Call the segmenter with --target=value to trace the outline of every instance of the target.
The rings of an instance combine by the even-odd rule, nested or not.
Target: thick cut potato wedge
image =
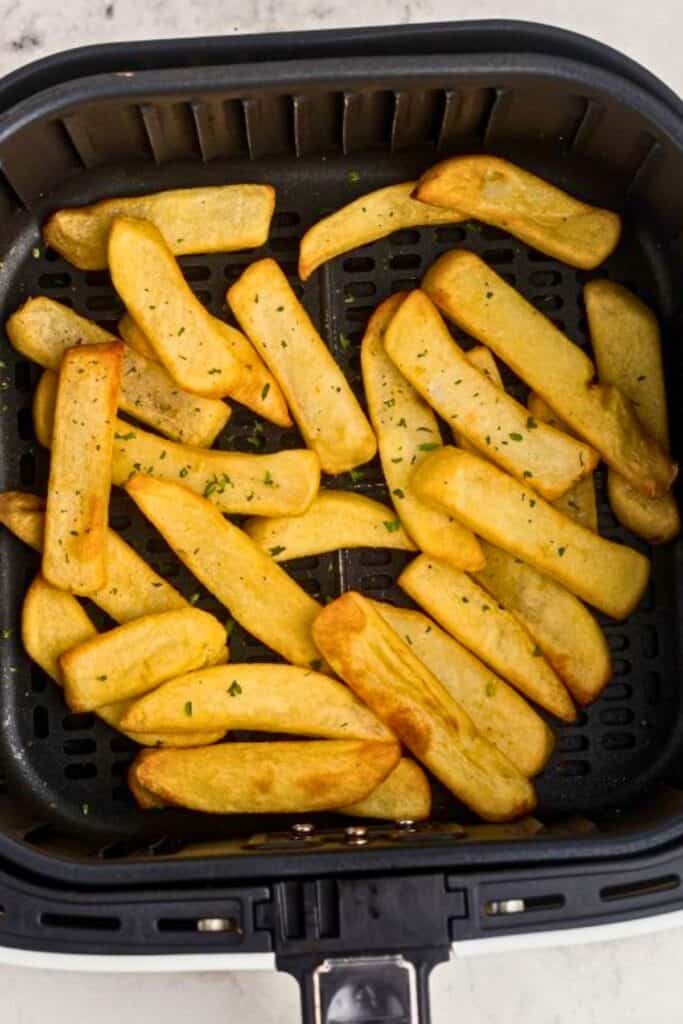
[[[652,311],[626,288],[607,280],[595,280],[584,287],[584,297],[595,358],[601,382],[615,385],[635,406],[637,417],[663,450],[669,452],[669,435],[659,327]],[[614,514],[623,525],[651,543],[664,543],[673,539],[680,531],[680,517],[675,499],[670,493],[657,498],[648,498],[636,491],[622,475],[610,468],[608,475],[608,496]]]
[[[593,474],[589,474],[575,484],[561,496],[552,503],[557,509],[583,526],[598,533],[598,516],[595,483]],[[528,396],[527,405],[530,413],[537,421],[548,423],[560,430],[570,432],[564,421],[554,413],[548,404],[539,396],[532,392]]]
[[[231,410],[224,402],[193,395],[180,389],[159,363],[149,359],[146,354],[127,344],[124,348],[119,406],[121,410],[170,438],[192,445],[210,446],[230,417]],[[118,341],[115,337],[88,319],[81,317],[65,306],[45,296],[29,300],[8,319],[6,327],[11,343],[20,352],[47,369],[58,371],[65,351],[81,344],[110,344]]]
[[[514,479],[482,459],[454,448],[445,448],[433,454],[415,474],[414,485],[421,497],[451,511],[484,538],[524,560],[560,583],[595,607],[618,619],[627,617],[638,604],[647,584],[650,566],[647,558],[630,548],[604,539],[573,521]]]
[[[142,196],[105,199],[88,206],[59,210],[51,216],[44,228],[44,241],[60,253],[66,260],[83,270],[99,270],[108,268],[107,245],[112,223],[116,217],[125,216],[150,221],[160,231],[171,251],[177,255],[214,252],[226,252],[258,247],[266,242],[275,205],[275,191],[270,185],[237,184],[223,186],[173,190]]]
[[[22,640],[27,653],[60,687],[64,684],[59,664],[59,657],[70,649],[97,637],[97,630],[76,598],[54,587],[38,575],[27,591],[22,610]],[[201,732],[185,732],[182,736],[159,733],[139,733],[122,729],[121,720],[133,704],[131,699],[99,707],[97,713],[100,718],[141,745],[154,746],[186,746],[207,745],[223,737],[225,730]]]
[[[501,390],[505,390],[494,355],[484,345],[478,345],[464,353],[469,362],[481,372],[494,384]],[[453,426],[452,431],[453,437],[457,445],[467,451],[471,451],[478,455],[478,450],[457,427]]]
[[[576,719],[576,710],[562,681],[544,657],[541,649],[518,619],[492,599],[487,591],[468,575],[426,555],[420,555],[404,570],[398,581],[400,587],[448,632],[525,696],[563,721],[571,722]]]
[[[122,623],[147,615],[188,607],[188,603],[176,589],[160,576],[114,531],[109,529],[107,533],[107,582],[104,587],[90,594],[89,598],[117,622]],[[37,551],[42,551],[44,530],[44,498],[20,492],[0,493],[0,522],[25,543]]]
[[[145,516],[149,519],[192,573],[226,607],[237,622],[267,646],[281,654],[286,660],[296,665],[319,667],[320,659],[311,634],[312,623],[320,609],[319,605],[240,529],[224,518],[212,504],[178,484],[138,474],[126,486],[126,490]]]
[[[573,431],[599,452],[608,464],[624,475],[637,490],[648,496],[662,495],[667,492],[677,473],[677,466],[644,430],[627,399],[614,386],[593,384],[595,369],[590,359],[522,296],[473,253],[462,250],[447,252],[435,262],[423,280],[422,287],[442,311],[459,326],[491,349],[562,417]]]
[[[397,766],[366,798],[353,804],[337,809],[339,813],[355,817],[371,818],[394,821],[419,821],[429,818],[431,811],[431,790],[427,776],[419,764],[407,757],[402,757]]]
[[[276,381],[246,337],[239,331],[214,317],[216,327],[241,365],[242,371],[230,391],[230,397],[250,408],[258,414],[280,426],[288,427],[293,424],[283,395]],[[148,358],[159,360],[153,347],[142,331],[129,314],[124,314],[119,323],[119,330],[122,336],[133,349]]]
[[[599,456],[590,447],[551,427],[533,420],[524,406],[499,388],[473,365],[452,337],[435,306],[424,292],[417,290],[409,294],[391,320],[385,335],[386,352],[400,371],[421,395],[452,427],[456,426],[484,455],[519,479],[529,480],[529,484],[551,500],[558,497],[596,465]]]
[[[534,792],[529,782],[500,751],[478,733],[469,717],[438,680],[412,652],[403,639],[384,621],[371,602],[356,592],[349,591],[323,609],[313,627],[316,643],[332,667],[396,734],[409,750],[422,762],[460,799],[486,820],[509,820],[528,812],[535,804]]]
[[[378,502],[357,493],[331,490],[321,490],[303,514],[267,519],[257,518],[248,520],[244,525],[245,531],[257,545],[279,562],[323,553],[345,548],[390,548],[414,551],[415,547],[403,529],[393,510]]]
[[[606,639],[598,624],[579,599],[562,585],[503,549],[482,540],[486,561],[485,568],[473,574],[474,578],[499,602],[524,625],[578,703],[585,705],[595,700],[611,678],[611,660]]]
[[[376,190],[360,197],[313,225],[304,235],[301,241],[299,259],[299,275],[304,282],[323,263],[350,250],[385,237],[399,230],[414,227],[455,223],[466,218],[456,212],[432,206],[412,198],[417,182],[409,181]]]
[[[186,281],[172,253],[155,227],[144,221],[117,217],[112,226],[109,238],[109,265],[113,283],[131,315],[139,325],[154,348],[160,361],[177,384],[186,390],[210,398],[220,398],[229,394],[242,372],[242,368],[212,317],[195,296]]]
[[[398,516],[407,533],[421,550],[442,558],[450,564],[463,569],[480,568],[484,563],[482,551],[473,533],[448,516],[424,504],[413,493],[410,481],[414,469],[441,440],[436,417],[388,357],[384,348],[384,336],[389,323],[406,296],[398,294],[381,303],[370,319],[361,345],[361,362],[364,386],[370,417],[377,435],[384,476]]]
[[[227,298],[237,320],[281,386],[295,420],[306,442],[318,454],[323,471],[334,474],[344,472],[370,460],[376,452],[375,437],[345,377],[318,333],[306,311],[297,298],[278,264],[273,259],[264,259],[251,265],[228,291]]]
[[[586,204],[531,173],[505,160],[489,155],[475,155],[451,158],[430,168],[419,180],[415,195],[422,201],[452,210],[508,231],[531,246],[570,265],[584,269],[593,269],[605,260],[618,244],[621,231],[621,218],[613,212]]]
[[[363,739],[393,742],[395,738],[389,729],[342,684],[318,672],[290,665],[259,664],[232,664],[188,673],[173,679],[145,696],[131,707],[124,721],[124,727],[139,731],[157,730],[180,733],[191,730],[221,728],[225,730],[242,729],[335,739]]]
[[[65,354],[59,376],[54,421],[55,427],[45,517],[45,533],[42,565],[45,578],[55,586],[75,593],[88,594],[102,587],[107,582],[106,539],[111,473],[111,462],[115,414],[119,397],[123,343],[118,342],[111,345],[95,345],[71,349]]]
[[[261,455],[207,449],[175,444],[118,419],[115,423],[111,475],[113,484],[122,486],[138,471],[170,481],[182,480],[184,486],[206,497],[225,514],[253,514],[263,516],[298,515],[305,512],[317,493],[320,480],[320,466],[316,454],[306,449],[290,450]],[[47,447],[51,446],[53,410],[56,387],[56,376],[47,370],[41,377],[34,396],[34,428],[39,442]]]
[[[195,608],[187,608],[143,617],[119,626],[64,653],[58,661],[64,678],[66,701],[73,711],[89,711],[110,703],[145,693],[169,679],[186,672],[224,661],[227,655],[225,629],[212,615]]]
[[[399,608],[380,602],[372,602],[380,615],[408,644],[413,652],[469,715],[478,731],[504,754],[527,777],[535,776],[544,768],[554,748],[554,735],[544,721],[517,692],[466,648],[420,612]]]
[[[365,799],[390,773],[400,761],[400,749],[397,744],[357,740],[316,740],[303,742],[229,743],[191,750],[150,751],[136,762],[132,770],[135,780],[142,789],[166,802],[209,813],[299,813],[333,809]]]

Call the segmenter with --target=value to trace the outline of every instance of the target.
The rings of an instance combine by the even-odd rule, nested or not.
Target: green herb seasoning
[[[241,687],[237,680],[233,680],[227,692],[231,697],[235,697],[243,692]]]
[[[187,701],[184,706],[184,712],[187,717],[192,717],[193,712],[193,708],[192,701]]]

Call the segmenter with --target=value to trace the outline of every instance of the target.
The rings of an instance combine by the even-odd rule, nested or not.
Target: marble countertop
[[[683,62],[680,58],[683,12],[680,0],[655,0],[646,7],[635,0],[515,0],[399,0],[197,0],[52,0],[0,0],[0,75],[33,60],[69,47],[106,41],[430,21],[475,18],[514,17],[554,24],[588,34],[608,43],[642,62],[679,92],[683,92]],[[671,930],[644,937],[580,946],[490,955],[441,965],[432,976],[433,1024],[448,1024],[455,1019],[470,1024],[665,1024],[680,1017],[680,993],[676,983],[683,957],[683,930]],[[161,1020],[166,1024],[182,1024],[195,1019],[253,1024],[298,1024],[298,992],[292,978],[270,973],[131,975],[64,974],[43,970],[0,966],[1,1024],[41,1024],[48,1019],[58,1024],[140,1024]]]

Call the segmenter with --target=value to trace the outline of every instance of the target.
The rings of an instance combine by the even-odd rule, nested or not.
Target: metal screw
[[[197,931],[202,932],[233,932],[238,930],[238,925],[235,918],[202,918],[197,920]]]
[[[526,905],[524,899],[505,899],[507,900],[490,901],[485,904],[485,910],[488,915],[492,916],[506,914],[512,914],[523,913],[526,909]]]
[[[291,832],[297,837],[305,837],[311,835],[315,830],[315,826],[311,823],[296,823],[291,826]]]
[[[408,819],[402,819],[397,821],[397,825],[400,829],[408,831],[416,831],[416,824],[414,820]]]

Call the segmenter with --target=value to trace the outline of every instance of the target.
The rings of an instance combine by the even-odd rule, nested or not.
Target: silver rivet
[[[312,834],[315,830],[315,826],[311,823],[296,823],[291,826],[291,831],[297,836],[307,836]]]
[[[364,826],[356,825],[345,827],[345,834],[349,837],[363,837],[367,835],[367,828]]]
[[[202,932],[233,932],[238,930],[237,921],[233,918],[202,918],[197,920],[197,931]]]
[[[414,820],[408,819],[402,819],[397,821],[397,826],[401,829],[409,831],[416,831],[416,824]]]

